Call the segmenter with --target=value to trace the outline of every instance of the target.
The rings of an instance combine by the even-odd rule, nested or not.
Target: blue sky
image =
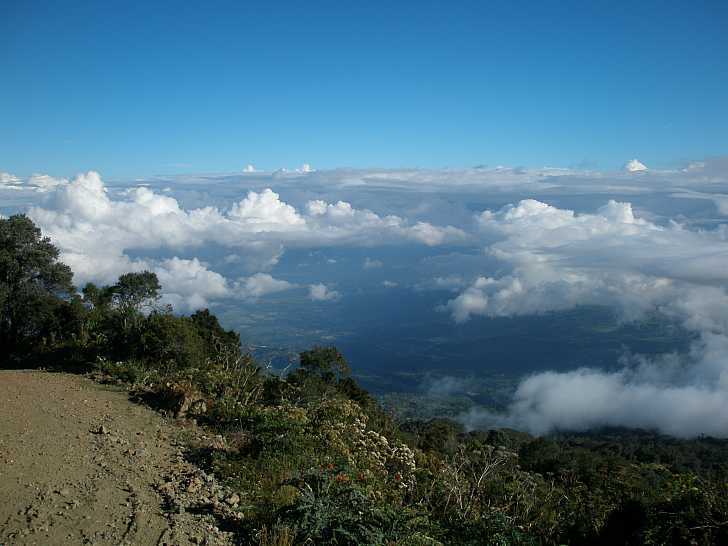
[[[23,176],[40,171],[64,177],[93,168],[114,179],[164,173],[238,171],[249,162],[263,169],[298,166],[307,161],[316,167],[429,167],[492,165],[619,167],[633,156],[652,166],[668,167],[682,161],[725,154],[728,147],[728,5],[724,2],[288,2],[5,2],[0,6],[0,169]]]

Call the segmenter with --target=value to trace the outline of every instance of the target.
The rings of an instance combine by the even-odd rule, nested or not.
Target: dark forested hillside
[[[241,544],[280,545],[307,544],[469,545],[552,544],[728,544],[728,441],[709,438],[679,440],[644,431],[606,430],[539,438],[515,430],[466,431],[458,423],[445,419],[398,423],[353,379],[346,358],[334,347],[315,347],[301,353],[299,365],[285,376],[271,373],[241,351],[238,333],[226,331],[207,309],[184,317],[159,303],[159,282],[153,272],[125,273],[111,286],[86,285],[80,292],[71,285],[71,270],[58,261],[58,251],[25,216],[0,219],[0,327],[3,366],[38,366],[92,372],[100,379],[126,383],[137,398],[183,419],[192,419],[221,437],[217,445],[192,450],[194,461],[217,475],[237,492],[232,503],[241,517],[227,522]]]

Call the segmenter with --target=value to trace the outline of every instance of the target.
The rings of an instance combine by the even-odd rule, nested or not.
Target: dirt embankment
[[[102,385],[80,376],[32,371],[0,371],[0,546],[34,544],[43,546],[81,544],[149,545],[232,544],[232,535],[219,529],[223,522],[236,520],[235,500],[215,479],[187,462],[184,455],[183,431],[149,408],[130,402],[126,391]]]

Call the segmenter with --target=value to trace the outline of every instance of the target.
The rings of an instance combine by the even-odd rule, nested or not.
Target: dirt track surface
[[[0,371],[0,546],[35,544],[41,546],[87,544],[143,545],[230,544],[230,535],[217,529],[214,511],[235,515],[223,500],[229,494],[208,475],[186,462],[181,441],[182,431],[149,408],[130,402],[126,391],[98,384],[81,376],[33,371]]]

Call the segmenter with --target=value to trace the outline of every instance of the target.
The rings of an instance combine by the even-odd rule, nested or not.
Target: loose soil
[[[0,546],[21,545],[140,545],[233,544],[231,533],[222,530],[238,519],[235,502],[229,502],[231,493],[216,482],[215,478],[189,463],[184,456],[190,434],[205,438],[195,427],[183,429],[150,408],[131,402],[127,392],[120,387],[103,385],[83,376],[37,371],[0,371]]]

